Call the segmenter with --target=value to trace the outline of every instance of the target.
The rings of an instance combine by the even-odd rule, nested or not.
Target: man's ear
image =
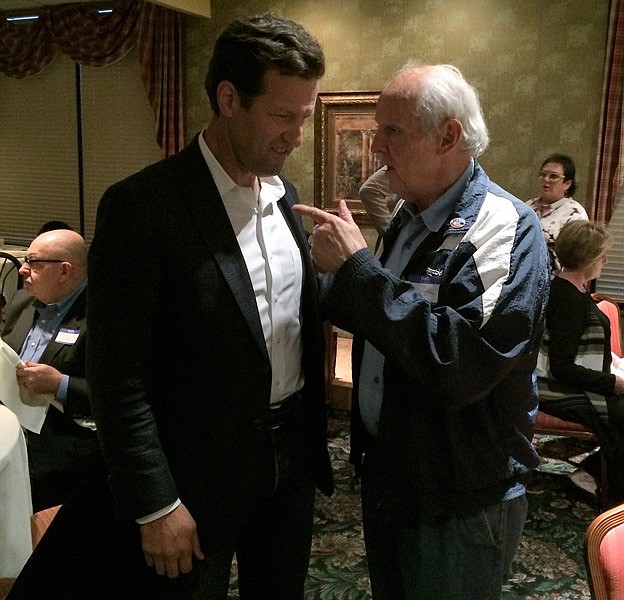
[[[65,276],[69,276],[75,271],[74,265],[70,262],[65,261],[61,263],[61,275]]]
[[[234,85],[230,82],[226,80],[222,80],[218,85],[217,90],[217,101],[221,114],[228,117],[232,116],[235,109],[240,106],[238,94]]]
[[[439,150],[439,154],[445,154],[454,149],[462,140],[463,127],[460,121],[456,119],[448,119],[443,122],[440,128],[441,136]]]

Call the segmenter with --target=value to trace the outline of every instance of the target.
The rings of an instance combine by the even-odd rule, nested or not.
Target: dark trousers
[[[304,596],[304,585],[308,568],[311,548],[315,490],[313,481],[311,456],[308,449],[302,444],[303,434],[297,424],[291,424],[284,428],[271,432],[275,470],[275,476],[267,495],[258,505],[243,534],[233,547],[207,554],[203,561],[196,561],[192,574],[182,576],[175,580],[160,579],[161,587],[160,599],[175,600],[181,598],[197,600],[226,600],[230,578],[232,559],[235,552],[237,561],[239,596],[241,600],[302,600]]]
[[[8,600],[27,600],[40,597],[50,600],[196,600],[226,600],[233,554],[237,556],[240,600],[302,600],[311,547],[314,501],[314,489],[311,457],[298,424],[292,423],[282,429],[267,434],[267,444],[272,445],[271,457],[274,467],[274,479],[268,484],[266,496],[258,502],[257,509],[243,528],[243,534],[228,547],[206,553],[205,561],[195,561],[192,573],[173,579],[159,576],[146,566],[141,549],[139,526],[131,520],[117,520],[105,473],[96,473],[79,487],[63,506],[16,582]]]
[[[380,509],[376,487],[379,470],[384,466],[377,464],[375,453],[366,452],[362,481],[363,523],[367,557],[374,600],[492,600],[500,598],[502,585],[508,574],[512,559],[521,535],[527,512],[527,501],[524,495],[483,509],[473,514],[419,519],[412,514]]]
[[[35,512],[64,503],[78,484],[101,463],[101,454],[95,431],[79,426],[54,407],[50,407],[40,433],[26,432],[33,510]]]

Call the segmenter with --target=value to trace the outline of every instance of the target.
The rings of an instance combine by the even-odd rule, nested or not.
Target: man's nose
[[[285,132],[283,136],[285,140],[293,147],[298,147],[302,145],[303,139],[303,132],[304,128],[302,123],[294,125]]]
[[[377,130],[373,139],[371,146],[371,152],[374,153],[382,152],[383,144],[383,137],[379,130],[378,132]]]

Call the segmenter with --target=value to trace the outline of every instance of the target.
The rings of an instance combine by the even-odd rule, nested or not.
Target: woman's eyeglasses
[[[558,174],[553,172],[539,171],[538,175],[540,179],[544,179],[551,182],[554,182],[560,179],[566,180],[564,179],[566,179],[565,175]]]

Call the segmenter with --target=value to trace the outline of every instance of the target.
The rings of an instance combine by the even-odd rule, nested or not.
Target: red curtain
[[[182,36],[179,13],[139,0],[119,0],[110,14],[99,14],[92,5],[81,3],[54,6],[41,10],[37,20],[29,24],[13,24],[0,17],[0,71],[9,77],[23,78],[35,75],[48,65],[59,51],[81,64],[92,67],[104,67],[122,58],[138,43],[142,77],[149,101],[155,116],[156,140],[167,156],[179,150],[184,144],[183,116]]]
[[[607,48],[607,57],[603,90],[603,102],[600,127],[600,136],[596,163],[597,167],[594,187],[592,213],[595,220],[608,223],[613,215],[617,194],[621,184],[624,158],[623,100],[624,34],[624,9],[621,0],[612,0]]]
[[[159,146],[165,151],[165,155],[169,156],[180,150],[184,144],[184,128],[182,73],[182,36],[181,25],[178,13],[147,2],[144,6],[139,30],[138,47],[143,82],[156,119],[156,133]]]
[[[141,13],[142,4],[136,0],[120,0],[110,14],[99,14],[92,5],[82,3],[62,5],[52,8],[47,12],[48,27],[58,49],[74,61],[86,66],[97,67],[105,66],[119,60],[135,46],[137,38],[137,28]]]
[[[28,23],[21,23],[19,27],[10,25],[6,19],[0,17],[0,71],[9,77],[24,78],[37,74],[51,62],[56,54],[56,46],[49,31],[47,17],[48,9],[44,9],[38,20]]]

